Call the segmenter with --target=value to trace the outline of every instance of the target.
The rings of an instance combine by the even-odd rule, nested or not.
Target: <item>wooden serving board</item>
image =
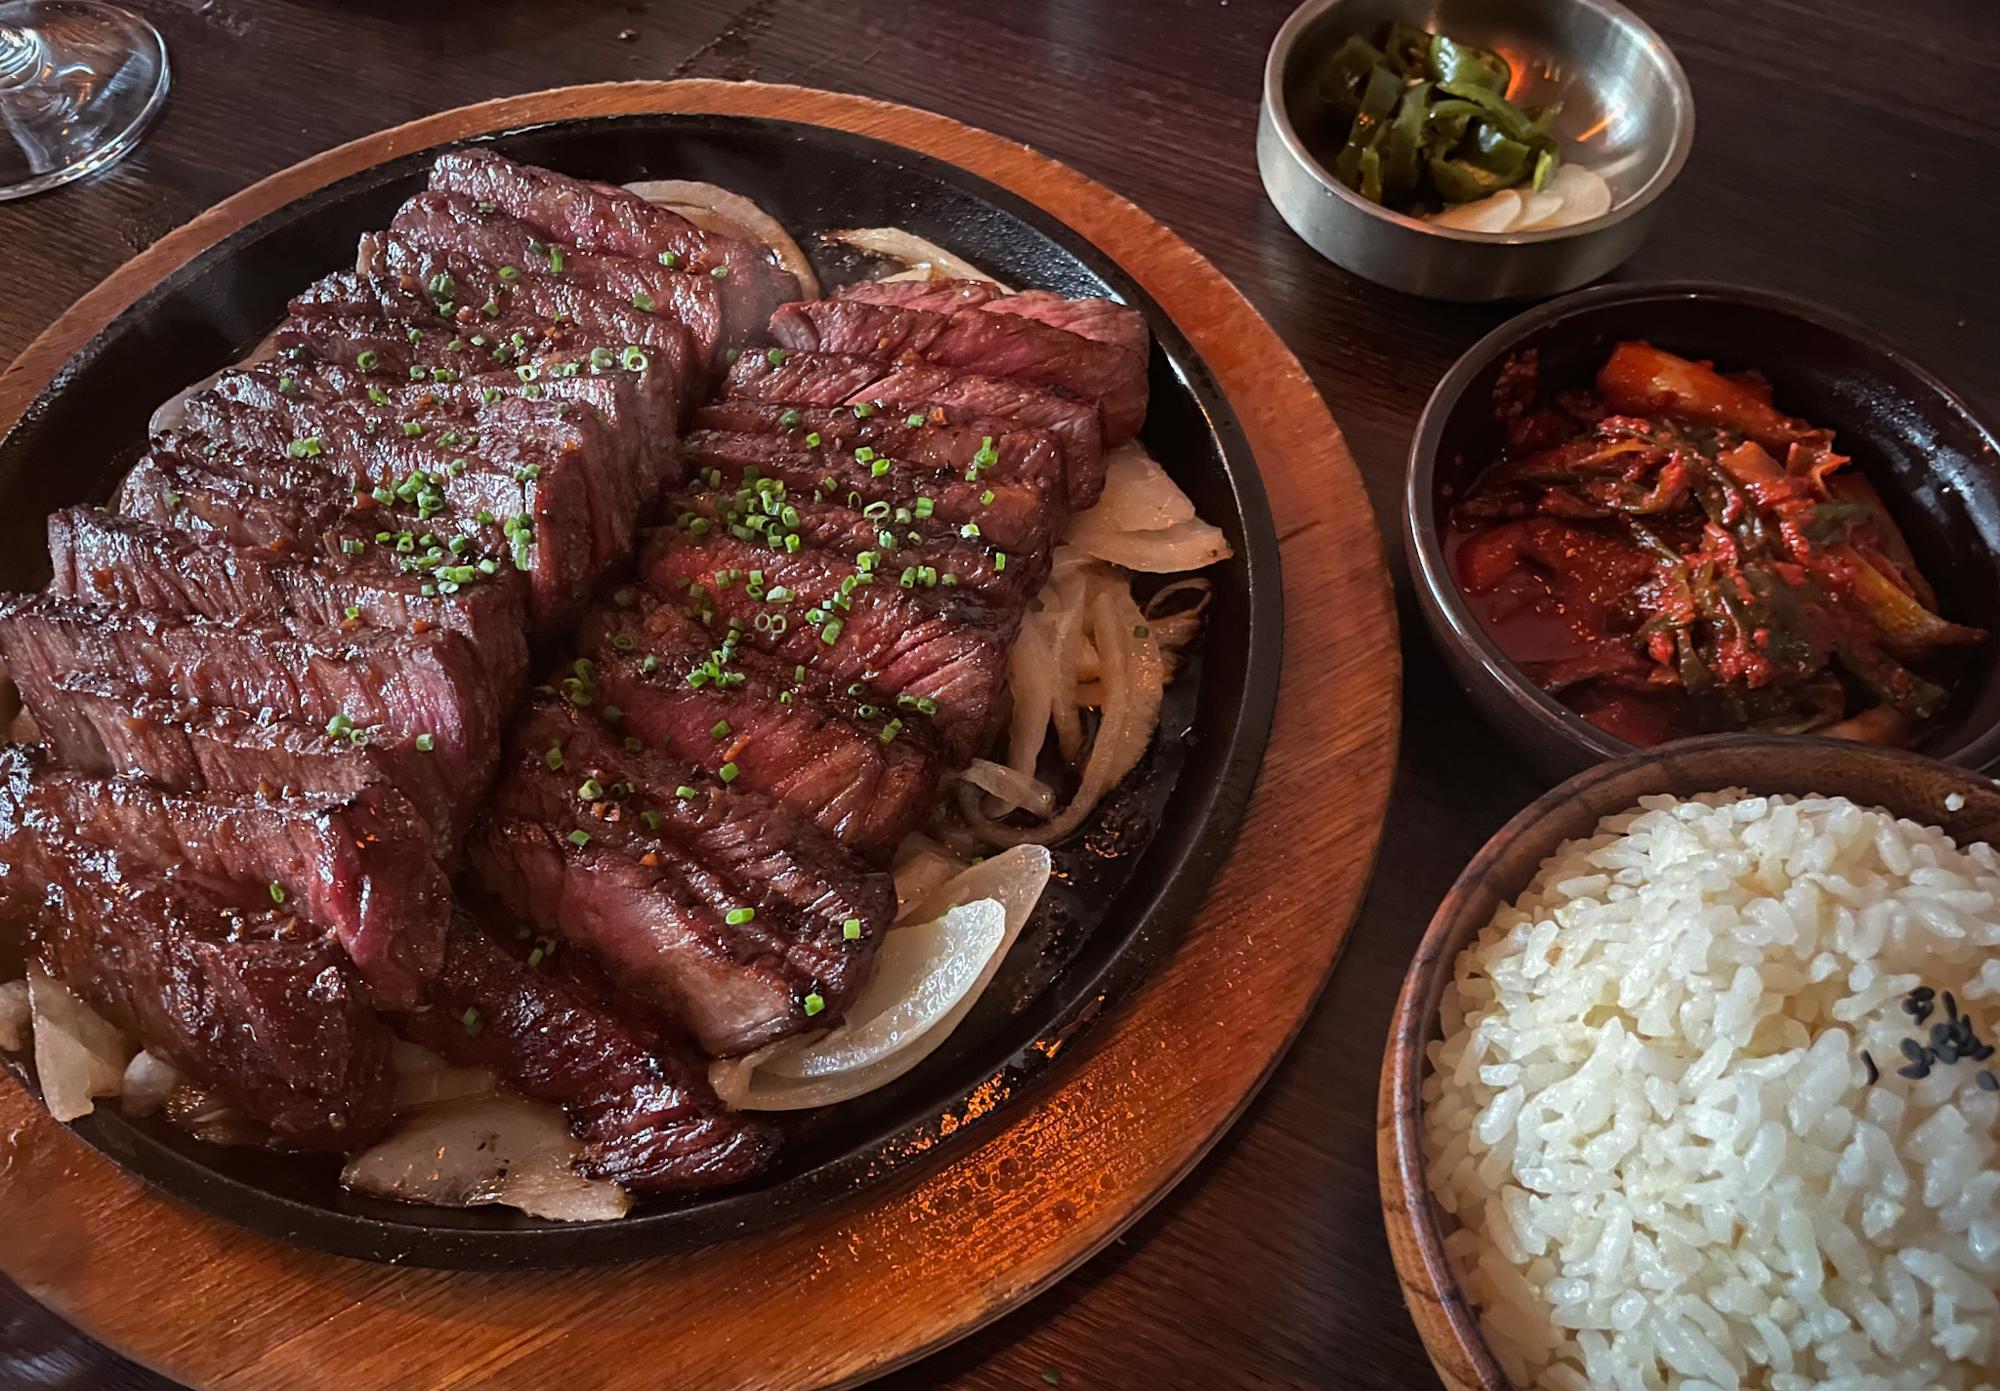
[[[1235,850],[1174,953],[1122,1012],[1087,1032],[1037,1104],[936,1171],[902,1177],[803,1221],[682,1255],[583,1270],[471,1273],[397,1269],[326,1256],[208,1218],[159,1195],[82,1145],[16,1086],[0,1087],[0,1268],[59,1313],[123,1354],[205,1391],[355,1391],[359,1388],[810,1388],[854,1385],[945,1345],[1051,1285],[1105,1245],[1186,1174],[1242,1110],[1291,1041],[1326,981],[1361,900],[1380,835],[1398,741],[1400,665],[1383,547],[1354,465],[1322,400],[1286,345],[1222,276],[1170,230],[1099,184],[1018,144],[914,108],[796,87],[695,81],[570,87],[447,111],[329,151],[252,186],[154,244],[78,302],[0,378],[0,427],[12,422],[82,344],[164,275],[243,225],[341,177],[437,143],[559,118],[655,112],[698,112],[796,120],[870,136],[959,165],[1036,204],[1093,242],[1154,296],[1203,355],[1242,422],[1278,520],[1284,578],[1286,660],[1264,770]]]

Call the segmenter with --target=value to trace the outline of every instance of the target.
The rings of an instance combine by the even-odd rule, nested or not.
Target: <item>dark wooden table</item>
[[[1433,383],[1450,361],[1507,311],[1434,305],[1378,289],[1335,270],[1293,237],[1264,199],[1253,162],[1254,123],[1265,48],[1292,0],[666,0],[588,5],[548,0],[417,6],[397,0],[137,0],[166,34],[177,76],[163,120],[138,153],[96,182],[0,209],[0,361],[9,358],[111,268],[213,202],[305,155],[418,115],[497,95],[590,80],[695,76],[795,81],[913,103],[1028,142],[1114,187],[1181,231],[1241,287],[1291,343],[1325,392],[1363,470],[1398,576],[1407,675],[1404,755],[1375,884],[1344,962],[1301,1040],[1260,1100],[1199,1171],[1124,1238],[1052,1294],[882,1386],[987,1388],[1418,1387],[1436,1384],[1400,1304],[1380,1230],[1374,1171],[1374,1093],[1386,1020],[1405,963],[1438,897],[1483,838],[1541,786],[1450,686],[1410,601],[1396,532],[1406,439]],[[1652,237],[1623,278],[1713,278],[1795,293],[1864,319],[2000,419],[2000,184],[2000,13],[1989,0],[1673,0],[1640,0],[1692,78],[1700,116],[1695,150]],[[0,1281],[0,1387],[162,1391],[169,1383],[120,1361]]]

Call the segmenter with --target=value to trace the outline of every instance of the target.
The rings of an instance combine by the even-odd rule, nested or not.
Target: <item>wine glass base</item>
[[[0,75],[0,201],[23,197],[66,184],[109,166],[133,148],[163,103],[171,81],[164,42],[150,23],[121,7],[96,0],[15,0],[0,4],[0,23],[27,30],[39,45],[33,72],[11,81]]]

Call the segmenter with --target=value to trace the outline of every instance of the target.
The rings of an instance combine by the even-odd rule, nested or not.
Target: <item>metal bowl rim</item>
[[[1564,227],[1529,232],[1487,233],[1445,227],[1400,213],[1365,199],[1332,176],[1307,149],[1297,133],[1283,97],[1283,71],[1305,27],[1345,0],[1304,0],[1277,33],[1268,52],[1263,78],[1262,115],[1293,161],[1308,173],[1316,184],[1372,218],[1421,235],[1467,245],[1508,247],[1561,241],[1615,226],[1643,213],[1675,182],[1691,151],[1696,124],[1692,88],[1673,51],[1650,25],[1616,0],[1567,0],[1578,7],[1596,11],[1639,37],[1666,74],[1673,97],[1674,138],[1665,159],[1635,194],[1596,218]]]

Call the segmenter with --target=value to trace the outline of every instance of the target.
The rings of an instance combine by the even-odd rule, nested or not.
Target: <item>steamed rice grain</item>
[[[1451,1223],[1445,1242],[1502,1368],[1519,1388],[1672,1388],[1676,1391],[1995,1391],[2000,1369],[2000,1100],[1976,1079],[2000,1061],[1939,1063],[1922,1079],[1903,1078],[1903,1040],[1929,1041],[1902,1004],[1919,985],[1952,993],[1988,1043],[2000,1029],[2000,858],[1984,843],[1960,848],[1942,833],[1839,798],[1653,797],[1560,849],[1458,960],[1423,1093],[1429,1184]],[[1863,1050],[1881,1071],[1869,1085]]]

